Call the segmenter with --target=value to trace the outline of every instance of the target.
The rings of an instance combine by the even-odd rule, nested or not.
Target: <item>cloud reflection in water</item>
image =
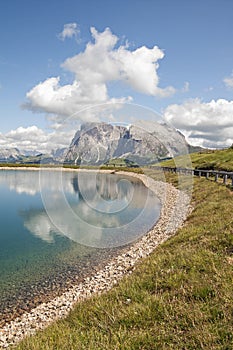
[[[101,248],[121,246],[130,243],[138,238],[152,227],[159,217],[160,211],[160,205],[159,201],[150,190],[149,190],[138,180],[113,174],[106,174],[91,172],[85,173],[54,171],[41,171],[39,177],[39,172],[35,171],[17,171],[17,174],[8,174],[7,181],[8,187],[15,190],[18,193],[24,193],[31,196],[34,194],[41,194],[44,206],[23,210],[20,214],[24,221],[24,226],[34,235],[48,242],[53,242],[55,234],[63,235],[76,242],[84,245]]]

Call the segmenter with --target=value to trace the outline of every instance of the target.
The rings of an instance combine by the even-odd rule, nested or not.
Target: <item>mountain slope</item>
[[[233,170],[233,147],[231,147],[227,149],[217,150],[203,150],[200,152],[198,152],[190,154],[192,164],[192,168],[201,169],[215,170],[224,171],[228,171],[232,172]],[[160,163],[161,166],[176,167],[174,166],[181,165],[182,167],[182,157],[177,157],[176,159],[168,160]]]

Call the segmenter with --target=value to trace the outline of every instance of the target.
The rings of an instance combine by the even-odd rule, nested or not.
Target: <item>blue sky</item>
[[[1,118],[0,131],[0,147],[16,146],[27,149],[51,148],[52,143],[63,146],[64,134],[61,129],[61,123],[87,100],[87,105],[110,102],[114,99],[125,102],[129,96],[132,103],[151,108],[162,115],[165,120],[183,132],[191,143],[208,147],[220,147],[229,146],[233,141],[233,43],[232,39],[233,27],[232,15],[233,11],[233,0],[223,0],[188,1],[182,0],[130,0],[124,1],[64,0],[7,0],[0,3],[0,114]],[[108,39],[117,42],[106,49],[108,60],[105,67],[105,56],[98,52],[97,45],[106,45]],[[98,118],[84,113],[80,122]],[[109,75],[108,64],[114,64],[115,73]],[[49,97],[49,93],[58,103],[56,108]],[[87,52],[87,45],[93,45],[92,52]],[[86,74],[82,77],[81,63]],[[70,92],[73,100],[66,98]],[[136,62],[134,57],[141,52]],[[100,70],[101,77],[95,80]],[[92,83],[96,90],[89,89]],[[158,51],[152,51],[157,45]],[[81,89],[82,101],[80,95],[78,89]],[[60,78],[59,82],[51,79]],[[67,99],[67,106],[62,102]],[[59,96],[55,95],[59,89]]]

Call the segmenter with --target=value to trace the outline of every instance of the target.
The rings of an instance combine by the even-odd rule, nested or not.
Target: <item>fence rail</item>
[[[156,168],[165,171],[183,174],[196,176],[203,177],[203,176],[208,179],[209,177],[213,177],[215,178],[215,182],[218,182],[219,178],[223,178],[223,182],[226,186],[229,178],[231,180],[231,184],[233,187],[233,172],[219,171],[215,170],[195,169],[190,168],[172,167],[168,167],[162,166],[164,167],[155,166],[151,166],[151,168]]]

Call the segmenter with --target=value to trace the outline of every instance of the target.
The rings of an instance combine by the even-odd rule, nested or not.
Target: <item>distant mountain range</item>
[[[20,160],[22,155],[18,149],[16,148],[10,148],[8,149],[0,149],[0,162],[4,162],[2,163],[9,162],[16,162]]]
[[[69,148],[63,148],[55,150],[49,153],[45,153],[45,154],[38,151],[20,151],[19,149],[15,148],[8,148],[6,149],[0,149],[0,163],[9,163],[30,164],[41,164],[39,163],[48,164],[52,164],[63,163],[67,152]]]
[[[165,158],[169,158],[186,153],[200,150],[200,148],[189,145],[182,134],[174,129],[164,124],[146,121],[130,126],[114,125],[106,123],[86,123],[81,126],[81,129],[76,132],[69,148],[64,148],[58,149],[46,154],[34,151],[20,151],[16,148],[0,149],[0,163],[19,163],[28,164],[37,163],[50,164],[62,163],[92,165],[101,165],[113,158],[124,158],[139,165],[150,164]]]

